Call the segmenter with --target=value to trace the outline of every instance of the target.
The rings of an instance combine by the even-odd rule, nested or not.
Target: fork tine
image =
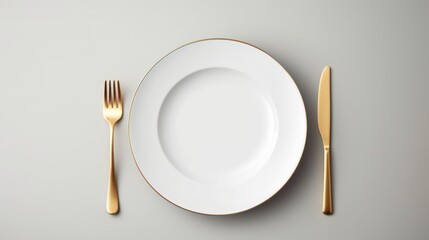
[[[113,99],[112,86],[112,82],[113,81],[109,80],[109,107],[113,107]]]
[[[113,107],[118,107],[118,104],[116,90],[116,82],[117,81],[113,80]]]
[[[119,107],[122,107],[122,98],[120,85],[120,81],[118,79],[117,83],[118,95],[118,103]]]
[[[108,108],[107,107],[108,105],[107,92],[107,82],[105,79],[104,86],[104,107]]]

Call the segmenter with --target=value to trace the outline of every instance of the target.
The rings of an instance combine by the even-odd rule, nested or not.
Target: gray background
[[[0,239],[311,239],[429,239],[429,175],[428,140],[429,132],[428,81],[429,45],[429,1],[116,1],[22,1],[2,0],[0,4],[0,229]],[[132,158],[127,137],[127,116],[133,93],[144,75],[163,55],[188,42],[208,37],[224,37],[242,40],[264,49],[282,64],[295,80],[303,96],[308,113],[308,141],[299,167],[285,187],[269,201],[254,209],[238,215],[214,217],[194,214],[173,206],[155,193],[142,178]],[[109,216],[105,210],[108,170],[108,126],[102,116],[102,91],[104,79],[122,79],[126,115],[117,127],[116,144],[117,172],[122,212],[116,216]],[[335,215],[325,217],[321,212],[323,152],[317,128],[316,114],[318,83],[321,71],[325,65],[332,65],[332,154]]]

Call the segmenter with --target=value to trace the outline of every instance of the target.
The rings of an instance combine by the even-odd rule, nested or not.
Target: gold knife
[[[331,172],[330,149],[330,142],[331,108],[330,85],[330,67],[326,66],[323,70],[321,75],[319,88],[318,99],[318,125],[324,148],[324,172],[323,195],[323,203],[322,210],[324,214],[332,214],[333,212],[332,198],[331,179]]]

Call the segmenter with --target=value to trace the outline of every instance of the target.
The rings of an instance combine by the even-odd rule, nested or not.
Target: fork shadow
[[[121,91],[123,98],[123,109],[125,109],[121,120],[116,123],[115,130],[115,172],[116,182],[118,187],[119,203],[119,209],[118,213],[112,216],[117,218],[122,215],[121,204],[121,189],[123,188],[124,176],[124,169],[124,165],[129,161],[130,151],[128,140],[128,109],[130,109],[131,99],[129,96],[133,96],[134,92],[130,90],[135,86],[130,86],[125,84],[121,84]]]

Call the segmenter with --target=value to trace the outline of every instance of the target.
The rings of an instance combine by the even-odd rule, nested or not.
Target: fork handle
[[[332,198],[331,183],[331,168],[330,153],[330,149],[325,147],[324,152],[324,175],[323,196],[323,205],[322,210],[324,214],[332,214],[333,212]]]
[[[110,124],[110,168],[109,179],[107,195],[107,200],[106,204],[107,212],[110,214],[115,214],[118,212],[119,208],[119,201],[115,175],[114,156],[114,125]]]

